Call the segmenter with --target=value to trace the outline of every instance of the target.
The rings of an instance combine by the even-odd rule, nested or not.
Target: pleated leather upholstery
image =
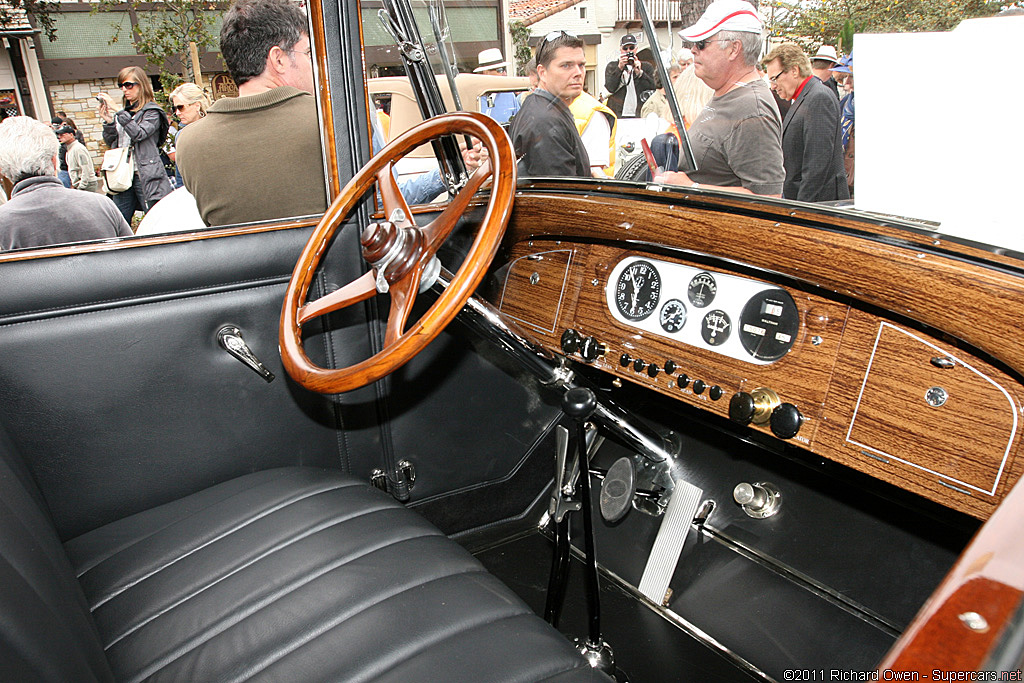
[[[284,468],[251,474],[84,534],[64,544],[114,676],[119,681],[407,681],[608,681],[584,664],[565,638],[540,619],[471,556],[426,521],[369,486],[337,472],[307,468]]]

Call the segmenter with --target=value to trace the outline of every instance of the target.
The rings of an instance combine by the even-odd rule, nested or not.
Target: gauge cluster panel
[[[784,357],[796,341],[800,327],[800,316],[796,303],[788,292],[772,284],[722,273],[714,273],[685,265],[641,257],[631,256],[620,260],[611,271],[605,290],[606,302],[611,315],[620,323],[688,345],[704,349],[738,360],[760,365],[770,364]]]

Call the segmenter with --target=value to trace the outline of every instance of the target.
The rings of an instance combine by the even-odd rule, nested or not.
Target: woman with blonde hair
[[[171,160],[176,162],[176,145],[178,137],[186,125],[193,123],[206,115],[210,102],[203,90],[196,84],[189,82],[178,86],[171,92],[169,99],[173,114],[179,119],[180,125],[174,135],[174,141],[168,153]],[[182,187],[183,183],[180,172],[175,168],[175,187]]]
[[[110,148],[131,147],[135,169],[132,187],[122,192],[109,194],[129,224],[136,210],[145,212],[173,190],[159,152],[169,128],[169,121],[164,111],[154,100],[152,85],[148,77],[139,66],[122,68],[118,75],[118,85],[123,97],[120,109],[106,92],[100,94],[98,112],[104,122],[103,139]]]

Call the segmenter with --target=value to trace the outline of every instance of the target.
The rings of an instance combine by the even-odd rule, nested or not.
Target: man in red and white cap
[[[670,172],[658,177],[661,181],[685,186],[702,187],[781,197],[785,174],[783,166],[781,118],[768,85],[759,75],[756,67],[762,44],[762,21],[754,7],[744,0],[715,0],[695,24],[679,32],[680,37],[692,44],[696,75],[715,91],[715,95],[688,131],[698,170],[690,174]]]

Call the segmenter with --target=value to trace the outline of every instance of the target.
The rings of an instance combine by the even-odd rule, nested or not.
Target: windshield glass
[[[970,60],[948,60],[970,45],[995,56],[994,64],[1014,62],[1015,39],[1024,34],[1022,11],[965,20],[948,31],[891,32],[901,27],[890,20],[877,32],[847,23],[840,35],[805,36],[798,21],[783,21],[784,9],[763,2],[758,10],[744,0],[717,0],[683,18],[678,3],[619,3],[613,8],[591,0],[540,13],[530,3],[512,4],[510,21],[505,21],[498,1],[444,6],[441,2],[413,1],[413,13],[430,68],[443,89],[446,108],[456,108],[449,83],[456,83],[462,109],[487,112],[507,125],[520,161],[520,176],[567,176],[683,186],[710,192],[739,192],[912,220],[917,226],[954,237],[1024,252],[1024,236],[1010,207],[1017,176],[1009,165],[1024,153],[1021,135],[1006,135],[1008,121],[1016,120],[1015,91],[999,80],[998,69],[977,70]],[[392,136],[420,119],[410,92],[395,95],[394,84],[373,83],[372,76],[405,75],[394,42],[369,4],[366,9],[367,61],[371,92],[393,125],[403,116],[411,120],[391,129]],[[942,90],[951,83],[970,83],[972,104],[955,117]],[[487,77],[470,87],[461,85],[474,74]],[[652,30],[644,31],[642,11],[647,10]],[[1000,9],[986,7],[975,12],[992,15]],[[921,68],[926,63],[941,64],[939,69]]]

